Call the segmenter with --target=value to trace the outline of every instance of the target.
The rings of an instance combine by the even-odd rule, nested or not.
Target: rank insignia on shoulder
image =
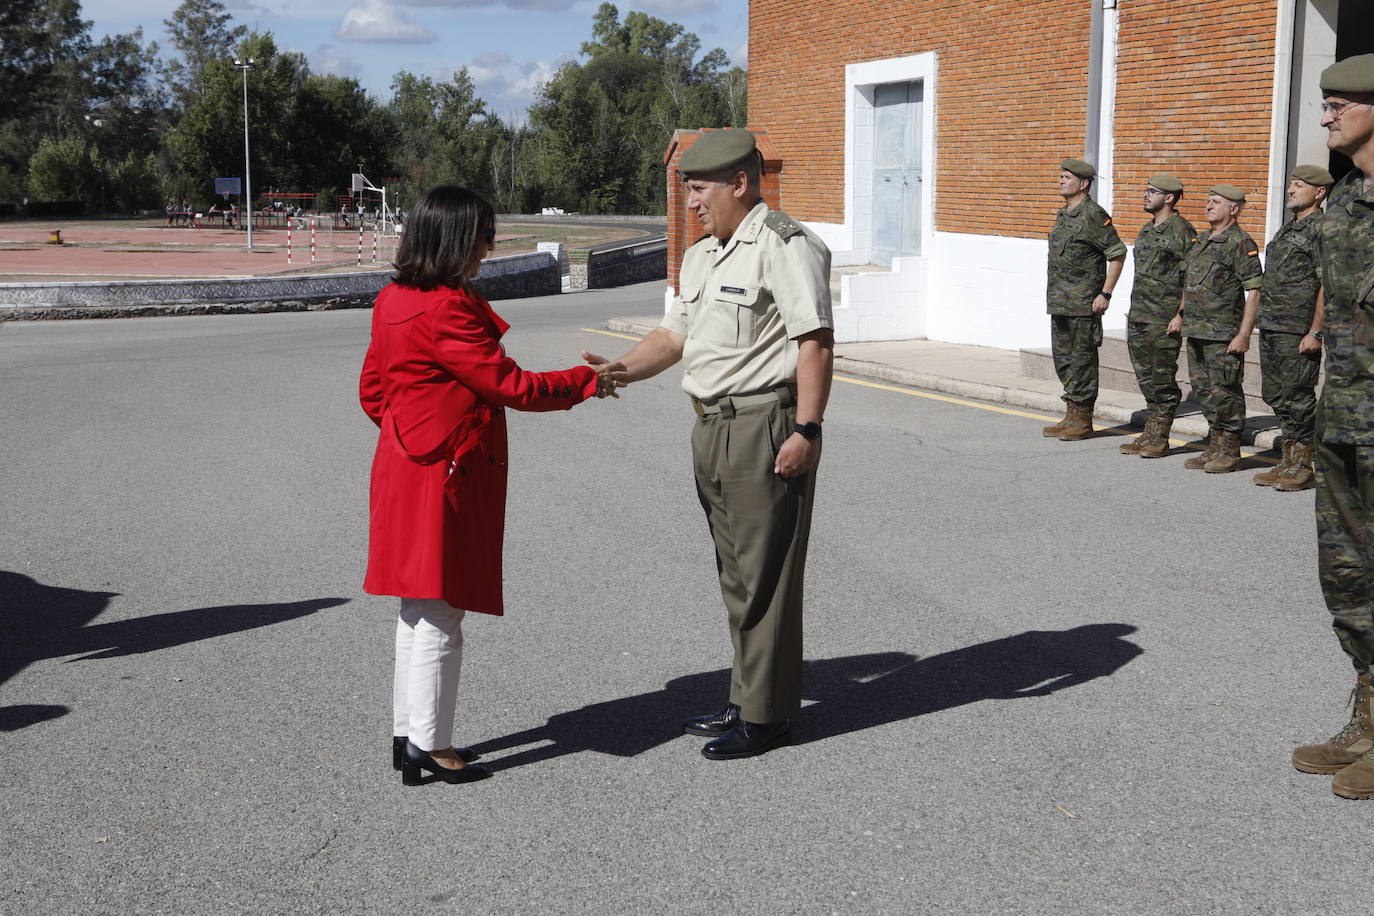
[[[721,286],[721,291],[726,293],[738,295],[742,295],[746,293],[746,289],[742,288],[727,286]]]
[[[802,229],[783,212],[774,210],[765,219],[765,225],[781,237],[785,239],[802,233]]]

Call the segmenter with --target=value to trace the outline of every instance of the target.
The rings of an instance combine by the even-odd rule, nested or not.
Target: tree
[[[59,139],[48,137],[40,141],[38,148],[28,165],[28,192],[35,200],[44,201],[96,200],[99,195],[99,169],[89,144],[76,138]]]
[[[187,110],[204,89],[206,70],[214,63],[232,56],[235,46],[247,36],[247,28],[241,25],[229,28],[232,16],[218,0],[184,0],[164,23],[174,46],[183,56],[168,63],[166,70],[167,83],[174,87],[179,107]]]

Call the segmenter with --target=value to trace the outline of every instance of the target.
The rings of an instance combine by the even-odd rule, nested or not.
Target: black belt
[[[719,415],[727,419],[732,418],[739,408],[763,403],[776,402],[785,408],[794,406],[796,402],[796,392],[795,385],[788,383],[763,392],[724,396],[703,400],[692,396],[691,400],[695,412],[702,417]]]

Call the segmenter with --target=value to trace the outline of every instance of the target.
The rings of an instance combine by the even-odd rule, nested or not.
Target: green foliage
[[[244,78],[232,59],[254,59],[246,80],[252,185],[258,199],[264,191],[321,188],[319,202],[330,210],[354,170],[388,185],[394,206],[409,206],[424,189],[440,183],[462,183],[488,196],[502,211],[531,211],[547,205],[593,213],[663,212],[666,191],[661,155],[676,128],[745,124],[745,76],[719,48],[703,54],[700,40],[682,26],[634,10],[623,17],[610,2],[598,7],[579,61],[567,64],[540,90],[526,124],[504,122],[479,96],[466,68],[443,80],[402,71],[394,75],[391,99],[379,103],[352,78],[312,73],[303,55],[279,50],[273,35],[239,26],[220,0],[184,0],[165,22],[174,58],[162,62],[157,44],[145,41],[142,30],[93,40],[77,0],[4,0],[0,8],[0,198],[83,199],[91,208],[128,212],[188,196],[196,206],[209,204],[214,177],[243,176]]]
[[[92,154],[92,146],[81,139],[47,137],[42,140],[28,165],[28,187],[30,197],[39,201],[95,200],[99,195],[99,168]]]

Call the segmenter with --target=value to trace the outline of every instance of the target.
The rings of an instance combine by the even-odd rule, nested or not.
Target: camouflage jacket
[[[1318,434],[1327,442],[1374,446],[1374,182],[1355,168],[1339,181],[1329,195],[1326,211],[1317,226],[1321,275],[1326,297],[1324,347],[1326,376],[1318,418]]]
[[[1218,237],[1213,238],[1209,230],[1199,234],[1196,242],[1190,249],[1185,264],[1183,334],[1188,337],[1209,340],[1230,340],[1239,332],[1246,291],[1259,288],[1262,284],[1262,269],[1258,255],[1258,247],[1238,224],[1233,224]]]
[[[1083,316],[1092,315],[1092,303],[1105,284],[1107,260],[1125,255],[1126,249],[1112,224],[1111,216],[1089,197],[1072,209],[1065,207],[1058,212],[1054,228],[1049,236],[1047,310],[1050,315]]]
[[[1197,233],[1193,226],[1179,214],[1175,213],[1157,227],[1152,220],[1143,226],[1135,242],[1134,255],[1134,276],[1128,320],[1147,324],[1166,324],[1175,316],[1181,299],[1184,279],[1184,260],[1191,246],[1196,243]]]
[[[1310,330],[1321,283],[1318,273],[1317,250],[1317,225],[1321,215],[1319,211],[1301,219],[1285,224],[1275,235],[1266,248],[1266,261],[1257,326],[1265,330],[1304,334]]]

